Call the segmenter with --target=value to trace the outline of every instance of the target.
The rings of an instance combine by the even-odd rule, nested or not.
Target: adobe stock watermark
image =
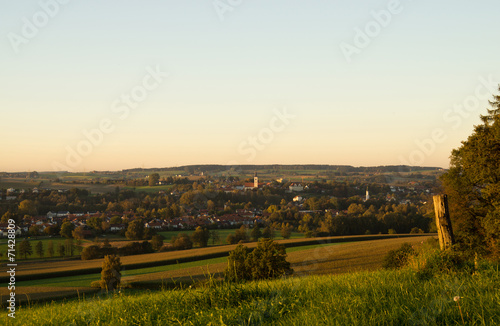
[[[20,33],[11,32],[6,35],[12,48],[16,54],[20,52],[20,47],[27,44],[39,34],[40,30],[47,26],[51,19],[52,19],[58,15],[62,7],[70,2],[70,0],[42,0],[38,2],[40,8],[30,18],[22,17],[22,25]]]
[[[342,42],[338,45],[347,62],[351,64],[353,56],[361,54],[362,50],[366,48],[371,44],[372,40],[379,36],[382,30],[390,25],[394,16],[398,15],[402,12],[404,8],[400,0],[391,0],[387,3],[386,8],[378,11],[372,10],[370,13],[372,20],[368,21],[362,28],[358,27],[354,27],[354,36],[351,43],[346,42]]]
[[[265,149],[267,145],[274,140],[276,134],[282,131],[289,125],[291,120],[296,116],[289,113],[285,107],[280,111],[273,109],[274,115],[269,121],[268,127],[262,128],[256,135],[247,137],[247,140],[241,142],[238,147],[238,153],[243,156],[247,156],[246,161],[249,162],[255,159],[257,152]]]
[[[455,130],[459,128],[462,124],[464,119],[470,117],[473,113],[477,115],[480,108],[480,103],[491,98],[497,90],[498,85],[498,81],[494,80],[490,74],[487,79],[482,76],[478,77],[479,82],[475,88],[474,93],[463,99],[461,103],[455,104],[444,112],[442,117],[445,125],[451,125],[448,129]],[[446,141],[448,135],[444,128],[435,128],[430,133],[429,137],[422,139],[416,139],[414,144],[418,147],[412,151],[407,157],[399,156],[399,160],[403,165],[412,166],[418,166],[423,164],[427,157],[431,156],[436,150],[438,145]]]
[[[75,167],[79,166],[82,162],[84,158],[90,155],[94,149],[103,143],[105,136],[113,132],[116,126],[116,121],[127,119],[130,115],[131,110],[138,108],[140,103],[144,102],[147,98],[150,92],[156,90],[168,75],[168,74],[160,70],[159,66],[153,67],[147,66],[145,75],[140,83],[133,87],[127,92],[123,93],[116,99],[112,103],[110,107],[111,112],[119,116],[112,116],[101,119],[95,128],[82,130],[83,138],[73,146],[66,146],[66,155],[64,164],[58,161],[52,161],[52,167],[54,171],[64,171],[73,172]]]
[[[239,6],[243,3],[243,0],[214,0],[212,3],[220,21],[223,22],[224,20],[224,15],[226,15],[226,13],[234,11],[235,8]]]

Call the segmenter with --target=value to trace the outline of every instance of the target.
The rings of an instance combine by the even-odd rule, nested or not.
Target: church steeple
[[[366,194],[365,201],[367,201],[371,198],[370,197],[368,186],[367,186],[366,190]]]
[[[257,173],[255,170],[254,175],[254,188],[258,188],[259,185]]]

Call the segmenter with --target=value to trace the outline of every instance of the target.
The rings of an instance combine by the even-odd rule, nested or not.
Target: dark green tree
[[[143,239],[145,230],[144,225],[144,224],[141,219],[136,219],[129,223],[125,236],[130,240],[139,240]]]
[[[62,236],[66,238],[71,238],[72,236],[72,232],[75,228],[74,224],[70,222],[64,222],[61,227],[60,234]]]
[[[36,245],[35,246],[35,251],[37,255],[38,255],[40,259],[41,258],[44,256],[44,250],[42,241],[38,241]]]
[[[251,240],[256,242],[262,236],[262,232],[258,224],[256,223],[254,227],[253,227],[251,232],[250,233]]]
[[[75,247],[74,244],[73,239],[71,238],[65,240],[65,251],[69,256],[73,256]]]
[[[287,223],[286,225],[284,224],[281,229],[280,233],[283,238],[285,239],[289,239],[291,235],[292,230],[292,226],[291,226]]]
[[[202,247],[207,247],[210,236],[210,232],[207,228],[203,228],[199,225],[195,230],[191,236],[192,241],[195,246]]]
[[[174,248],[178,250],[190,249],[194,246],[190,238],[187,234],[182,233],[177,236],[172,237],[170,242]]]
[[[59,256],[64,257],[66,256],[66,248],[62,243],[58,243],[57,248]]]
[[[51,256],[51,259],[54,255],[54,250],[53,241],[51,240],[49,240],[47,246],[47,251],[50,258]]]
[[[101,288],[108,290],[113,290],[120,286],[121,279],[121,272],[122,265],[118,256],[114,255],[106,255],[103,262],[101,274]]]
[[[28,255],[31,256],[33,252],[31,243],[26,239],[25,239],[20,243],[19,248],[19,253],[20,255],[24,255],[24,257],[26,260]]]
[[[262,232],[262,236],[265,238],[272,239],[274,238],[274,231],[272,227],[270,226],[266,226]]]
[[[149,185],[150,186],[154,186],[158,184],[160,177],[158,173],[154,173],[150,175],[148,179]]]
[[[450,213],[456,238],[463,249],[476,252],[481,251],[495,255],[500,257],[500,110],[500,96],[496,95],[490,103],[493,109],[489,110],[487,115],[481,117],[482,123],[474,127],[474,131],[460,147],[452,151],[450,168],[442,178],[446,192],[449,196]]]
[[[290,267],[290,263],[285,259],[287,258],[285,247],[270,239],[261,239],[258,243],[257,247],[251,251],[247,247],[240,245],[234,250],[230,254],[228,258],[228,266],[225,272],[226,279],[231,281],[240,280],[255,280],[277,278],[293,272]]]
[[[251,267],[252,266],[248,266],[248,256],[250,252],[249,248],[240,244],[234,250],[229,253],[227,270],[225,272],[225,278],[230,281],[247,280],[252,280]]]
[[[154,235],[152,238],[151,243],[153,250],[157,251],[163,247],[163,236],[159,235]]]

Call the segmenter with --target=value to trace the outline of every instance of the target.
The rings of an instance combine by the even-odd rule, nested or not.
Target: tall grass
[[[422,280],[410,269],[391,271],[366,272],[331,276],[315,276],[238,284],[210,282],[207,286],[182,290],[162,291],[137,294],[125,292],[109,294],[104,293],[97,297],[64,302],[20,307],[17,312],[17,319],[8,321],[20,325],[462,325],[462,317],[466,325],[500,325],[500,279],[498,266],[484,265],[482,270],[473,275],[469,274],[456,275],[440,274],[428,280]],[[460,296],[461,311],[452,298]]]

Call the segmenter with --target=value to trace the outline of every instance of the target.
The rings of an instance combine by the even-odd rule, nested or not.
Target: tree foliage
[[[290,263],[286,259],[286,252],[285,247],[270,239],[263,239],[258,242],[257,247],[251,251],[247,247],[240,245],[234,250],[230,254],[228,258],[228,266],[225,272],[226,279],[231,280],[258,280],[276,278],[291,273]]]
[[[143,239],[145,232],[144,224],[140,219],[136,219],[129,223],[125,236],[130,240],[138,240]]]
[[[190,249],[194,246],[190,238],[187,234],[182,233],[180,234],[172,237],[170,242],[173,247],[178,250]]]
[[[500,255],[500,114],[500,96],[494,96],[494,101],[490,102],[493,108],[485,116],[481,116],[482,123],[476,126],[473,133],[462,143],[461,147],[452,151],[450,169],[442,178],[445,188],[445,192],[449,195],[450,211],[457,240],[463,249],[478,251]]]
[[[75,228],[75,226],[73,223],[69,222],[64,222],[61,227],[60,234],[62,236],[66,238],[70,238],[73,236],[72,233]]]
[[[44,256],[44,250],[42,241],[38,241],[36,245],[35,246],[35,251],[37,255],[41,258]]]
[[[114,255],[106,255],[103,262],[101,274],[101,289],[113,290],[117,288],[120,284],[121,280],[121,275],[120,270],[121,272],[122,265],[118,256]]]
[[[19,248],[19,253],[20,255],[24,255],[24,258],[27,259],[27,256],[31,256],[33,253],[32,246],[30,242],[26,239],[25,239],[20,243]]]
[[[209,244],[208,243],[210,236],[210,232],[207,228],[203,228],[200,226],[198,226],[193,233],[191,237],[193,244],[200,247],[205,247]]]

